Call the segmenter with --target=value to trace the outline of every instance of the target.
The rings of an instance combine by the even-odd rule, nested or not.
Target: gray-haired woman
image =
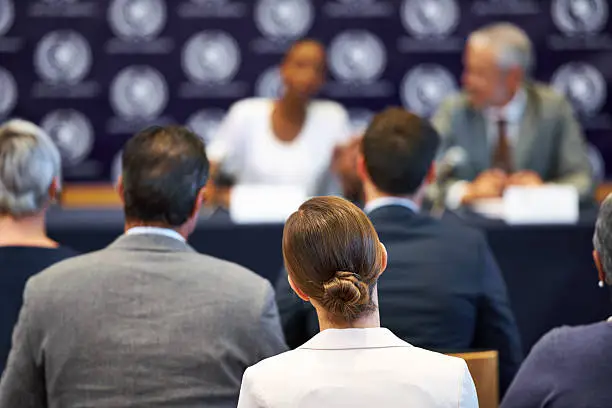
[[[28,278],[56,262],[76,254],[73,250],[61,246],[46,235],[45,218],[46,211],[57,195],[60,189],[61,167],[60,155],[55,145],[42,129],[32,123],[21,120],[12,120],[0,126],[0,375],[4,369],[11,345],[11,336],[22,302],[22,295]]]

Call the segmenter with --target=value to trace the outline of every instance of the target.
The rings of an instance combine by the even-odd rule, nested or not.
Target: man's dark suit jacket
[[[453,221],[441,221],[424,214],[417,214],[404,206],[390,205],[373,210],[369,215],[388,253],[388,267],[379,279],[378,288],[381,324],[412,345],[442,352],[465,351],[472,349],[498,349],[500,362],[500,387],[502,394],[509,385],[522,360],[521,344],[517,327],[509,303],[504,280],[484,237],[477,231]],[[285,275],[277,285],[277,300],[286,338],[291,348],[297,347],[318,332],[318,322],[314,309],[292,293]]]

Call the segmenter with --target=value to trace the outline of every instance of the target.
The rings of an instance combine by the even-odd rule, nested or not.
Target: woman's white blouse
[[[236,177],[237,184],[281,185],[303,188],[308,195],[314,195],[322,178],[326,177],[330,165],[334,147],[345,142],[351,137],[350,124],[346,110],[336,102],[316,100],[309,103],[306,119],[298,138],[290,142],[283,142],[274,135],[271,125],[271,117],[274,105],[274,100],[262,98],[251,98],[234,103],[206,151],[210,160],[219,163],[224,171]]]
[[[318,334],[299,348],[265,360],[246,370],[243,378],[238,408],[266,407],[270,408],[373,407],[393,408],[397,407],[442,408],[478,408],[475,386],[464,360],[417,348],[403,341],[384,328],[366,329],[328,329]]]

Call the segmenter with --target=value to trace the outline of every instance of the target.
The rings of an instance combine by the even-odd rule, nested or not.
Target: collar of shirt
[[[516,92],[516,94],[505,106],[497,108],[493,107],[485,109],[485,116],[489,121],[496,122],[500,120],[504,120],[509,123],[516,123],[520,121],[527,103],[527,97],[523,87]]]
[[[346,329],[327,329],[317,334],[306,343],[299,347],[299,349],[326,350],[359,349],[397,347],[412,347],[410,344],[398,338],[389,330],[385,328],[350,328]]]
[[[178,240],[182,242],[186,242],[185,238],[175,231],[171,229],[165,228],[155,227],[143,226],[141,227],[134,227],[129,229],[126,233],[126,235],[140,235],[149,234],[166,236],[167,237]]]
[[[370,213],[376,209],[386,206],[396,205],[405,207],[416,213],[420,212],[419,211],[419,206],[415,202],[411,200],[406,198],[396,197],[382,197],[373,200],[367,203],[364,208],[364,213]]]

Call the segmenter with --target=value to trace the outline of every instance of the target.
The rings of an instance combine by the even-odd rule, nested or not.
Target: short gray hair
[[[612,283],[612,193],[606,198],[601,205],[595,227],[595,232],[593,238],[593,244],[595,249],[599,254],[603,269],[604,270],[607,282]]]
[[[39,127],[32,123],[23,120],[15,119],[0,126],[0,214],[6,214],[16,217],[21,217],[31,215],[40,211],[49,200],[48,190],[54,178],[61,178],[61,160],[59,151],[48,135]]]
[[[494,48],[497,54],[497,58],[498,66],[502,69],[509,69],[515,67],[520,67],[526,74],[530,74],[534,64],[533,46],[526,32],[514,24],[508,23],[495,23],[486,26],[476,31],[471,34],[468,41],[474,41],[485,42]]]

